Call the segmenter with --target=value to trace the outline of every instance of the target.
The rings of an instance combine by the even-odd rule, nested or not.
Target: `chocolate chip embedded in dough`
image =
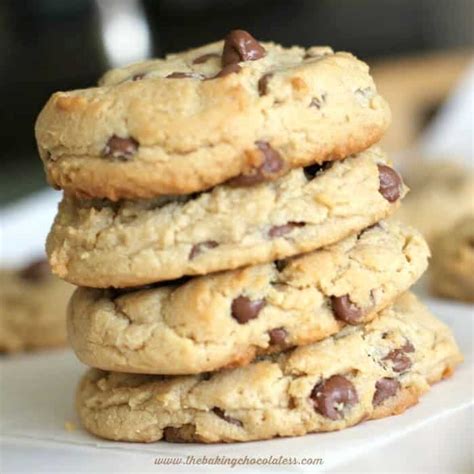
[[[279,175],[279,173],[283,168],[284,163],[278,151],[275,150],[268,142],[262,141],[255,142],[257,147],[263,155],[263,160],[259,167],[252,170],[248,173],[237,176],[228,181],[229,184],[235,186],[249,186],[261,183]]]
[[[260,59],[266,55],[266,50],[251,34],[243,30],[233,30],[225,37],[222,58],[222,65],[224,66],[237,63],[243,61],[252,61]]]
[[[242,68],[237,64],[230,64],[228,65],[223,67],[221,71],[214,76],[210,78],[207,78],[207,80],[212,79],[224,77],[230,74],[236,73],[240,72]]]
[[[192,64],[202,64],[208,61],[209,59],[214,58],[219,58],[220,56],[220,54],[216,53],[208,53],[198,57],[193,60]]]
[[[265,305],[266,304],[265,300],[251,300],[250,298],[241,295],[234,299],[231,306],[231,314],[234,319],[240,324],[244,324],[251,320],[256,318]]]
[[[345,322],[349,324],[357,324],[363,315],[362,309],[352,302],[348,294],[341,296],[331,296],[331,303],[334,314],[336,318]]]
[[[259,80],[257,85],[260,97],[261,96],[266,95],[268,92],[268,84],[271,78],[273,77],[274,73],[265,73]]]
[[[289,222],[286,224],[278,226],[274,226],[269,230],[268,235],[273,238],[283,236],[291,232],[294,228],[306,226],[304,222]]]
[[[355,388],[351,381],[341,375],[334,375],[315,385],[311,393],[310,397],[313,402],[315,410],[324,416],[333,420],[339,419],[343,417],[343,410],[354,405],[358,402],[358,396]]]
[[[268,332],[270,340],[270,345],[275,345],[284,344],[288,335],[288,333],[285,328],[281,327],[279,328],[275,328],[269,331]]]
[[[199,243],[194,245],[191,250],[189,255],[189,259],[192,260],[204,251],[208,249],[216,248],[219,244],[215,241],[211,240],[208,241],[201,242]]]
[[[134,139],[130,137],[124,138],[113,135],[108,141],[102,152],[103,156],[116,159],[127,160],[131,159],[134,156],[138,149],[138,142]]]
[[[414,351],[414,348],[412,344],[407,341],[401,348],[394,349],[387,354],[382,360],[388,360],[392,362],[392,367],[395,372],[402,372],[410,368],[412,364],[411,360],[406,354],[407,352],[410,353]]]
[[[396,171],[392,168],[388,166],[378,164],[379,176],[379,192],[388,202],[392,203],[396,201],[400,198],[402,181],[400,177]]]
[[[375,391],[372,402],[374,407],[378,406],[384,402],[387,399],[392,397],[396,394],[400,387],[400,383],[397,379],[385,377],[378,380],[375,386]]]
[[[229,416],[225,414],[225,411],[218,407],[214,407],[212,410],[214,414],[225,421],[231,424],[241,427],[243,426],[243,423],[239,420],[235,418]]]

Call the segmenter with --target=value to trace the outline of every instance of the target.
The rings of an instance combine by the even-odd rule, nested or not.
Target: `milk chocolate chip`
[[[273,77],[274,73],[266,73],[268,74],[264,74],[259,80],[258,83],[258,87],[259,95],[262,96],[267,94],[268,90],[268,84],[269,80]]]
[[[190,261],[207,249],[211,249],[217,247],[219,244],[215,241],[210,240],[208,241],[201,242],[199,243],[194,245],[191,250],[189,256]]]
[[[136,152],[138,148],[138,142],[134,139],[130,137],[128,138],[123,138],[113,135],[108,141],[103,151],[103,156],[123,160],[127,160],[133,157]]]
[[[241,67],[237,64],[230,64],[224,67],[223,67],[221,71],[214,76],[211,77],[206,79],[207,80],[224,77],[230,74],[237,73],[241,71]]]
[[[388,166],[378,164],[379,176],[379,192],[388,202],[392,203],[399,199],[401,191],[401,187],[402,181],[400,177],[396,171],[392,168]]]
[[[40,259],[32,262],[19,271],[19,275],[22,279],[33,283],[37,283],[47,278],[50,273],[50,268],[48,262],[44,259]]]
[[[336,318],[345,322],[349,324],[357,324],[363,314],[362,308],[360,308],[351,301],[349,295],[338,296],[331,296],[331,303],[334,314]]]
[[[251,186],[265,181],[278,174],[283,169],[283,161],[279,153],[274,149],[271,146],[268,142],[261,141],[257,141],[256,145],[263,155],[263,161],[259,168],[253,170],[247,174],[243,174],[229,180],[229,184],[236,186]]]
[[[262,310],[266,303],[264,300],[251,300],[247,297],[243,296],[239,296],[233,300],[231,307],[231,314],[234,319],[240,324],[244,324],[251,320],[256,318],[261,310]]]
[[[270,340],[270,344],[273,345],[284,344],[288,335],[288,332],[282,327],[280,328],[275,328],[269,331],[268,332]]]
[[[310,397],[313,402],[315,410],[324,416],[334,420],[340,419],[343,415],[342,411],[346,407],[350,407],[358,402],[358,396],[354,385],[346,377],[339,375],[334,375],[315,386],[312,391]]]
[[[225,421],[231,424],[241,427],[243,426],[242,422],[239,420],[226,415],[224,410],[218,407],[214,407],[212,410],[214,414]]]
[[[268,235],[273,238],[274,237],[280,237],[287,234],[297,227],[301,227],[305,226],[305,222],[289,222],[289,223],[282,225],[278,226],[274,226],[269,230]]]
[[[414,352],[414,348],[412,344],[408,341],[401,347],[393,350],[389,352],[387,356],[385,356],[383,360],[389,360],[393,363],[392,367],[395,372],[401,372],[406,370],[410,368],[412,364],[411,359],[405,354],[408,353]]]
[[[376,389],[373,398],[373,406],[377,406],[383,403],[387,399],[395,395],[400,388],[400,384],[397,380],[393,378],[389,378],[385,377],[380,379],[376,382],[375,389]]]
[[[233,30],[225,38],[222,56],[222,65],[224,66],[237,63],[243,61],[252,61],[257,60],[265,56],[266,52],[262,45],[251,35],[247,31],[241,30]]]

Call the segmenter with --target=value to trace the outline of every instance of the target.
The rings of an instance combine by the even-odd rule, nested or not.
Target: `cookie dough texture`
[[[99,287],[126,287],[179,278],[184,275],[196,275],[263,263],[313,250],[332,243],[373,224],[394,212],[398,206],[400,199],[390,202],[380,193],[381,179],[380,167],[389,164],[379,149],[371,149],[358,155],[334,163],[327,169],[308,177],[303,169],[296,169],[275,181],[244,188],[223,185],[197,196],[162,198],[156,200],[112,202],[81,200],[66,196],[60,205],[59,211],[47,241],[47,251],[52,269],[58,276],[80,286]],[[400,197],[404,195],[405,189],[402,184],[396,190]]]
[[[451,374],[462,358],[449,329],[433,317],[413,295],[406,294],[366,326],[348,326],[334,337],[278,355],[268,356],[245,367],[196,376],[171,377],[114,373],[92,369],[83,378],[77,390],[77,408],[83,424],[88,431],[101,437],[114,440],[152,442],[163,438],[169,441],[218,442],[246,441],[286,436],[297,436],[312,432],[340,430],[366,420],[400,413],[413,404],[429,389],[429,385]]]
[[[0,272],[0,351],[9,353],[27,350],[33,350],[51,347],[63,346],[67,344],[66,321],[66,307],[73,290],[72,286],[60,280],[51,274],[42,275],[37,278],[28,276],[24,271],[3,268]]]
[[[287,261],[284,267],[272,263],[193,279],[180,286],[174,285],[123,293],[114,291],[82,288],[77,290],[71,301],[68,318],[69,338],[78,357],[87,365],[107,370],[136,373],[175,374],[197,373],[246,364],[259,355],[317,341],[338,332],[346,321],[355,324],[367,322],[415,282],[426,268],[429,250],[419,232],[398,225],[382,223],[357,235],[353,235],[334,245]],[[360,317],[347,320],[347,314],[335,314],[332,301],[338,297],[347,298],[360,309]]]
[[[389,107],[376,90],[367,65],[348,53],[334,52],[329,48],[285,48],[272,43],[263,43],[267,53],[262,59],[240,62],[240,71],[216,78],[222,68],[221,57],[223,41],[189,51],[111,71],[104,76],[99,87],[53,94],[39,116],[36,125],[36,137],[49,182],[54,186],[82,196],[103,197],[115,200],[122,198],[149,198],[165,194],[185,194],[203,190],[261,167],[263,156],[257,145],[260,141],[269,144],[279,155],[283,163],[282,170],[345,157],[363,150],[380,140],[390,121]],[[109,140],[114,137],[121,139],[124,153],[110,154]],[[196,62],[199,57],[211,54],[206,61]]]
[[[435,162],[421,159],[418,163],[407,168],[403,175],[411,191],[404,200],[404,204],[397,212],[395,217],[408,225],[412,225],[419,229],[431,245],[438,236],[448,231],[459,221],[469,216],[474,216],[474,172],[458,164],[454,160]]]
[[[460,221],[454,226],[436,239],[433,245],[434,256],[432,261],[430,278],[432,291],[441,296],[457,299],[469,302],[474,302],[474,215]]]

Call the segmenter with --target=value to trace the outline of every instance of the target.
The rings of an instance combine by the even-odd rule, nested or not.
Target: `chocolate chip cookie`
[[[366,420],[398,414],[416,402],[429,389],[429,385],[451,374],[462,358],[449,328],[439,321],[411,294],[406,294],[368,325],[348,326],[336,335],[320,342],[283,353],[267,356],[245,367],[192,376],[163,376],[123,374],[92,369],[85,375],[77,390],[77,408],[83,424],[88,431],[101,437],[114,440],[150,442],[159,440],[197,442],[223,442],[246,441],[286,436],[297,436],[312,432],[340,430]]]
[[[406,169],[403,175],[410,189],[404,204],[399,210],[394,217],[410,225],[416,226],[422,233],[431,245],[438,236],[450,230],[457,222],[470,215],[474,215],[474,172],[458,164],[454,160],[434,162],[429,160],[418,159],[417,163]]]
[[[461,220],[454,226],[446,232],[439,236],[433,243],[433,259],[430,267],[431,271],[430,277],[431,283],[431,287],[434,293],[445,297],[457,299],[469,302],[474,302],[474,215]]]
[[[193,279],[183,284],[174,284],[135,290],[103,290],[87,288],[79,288],[71,299],[68,318],[69,338],[77,355],[85,364],[102,369],[125,372],[157,374],[186,374],[217,370],[223,367],[245,365],[260,354],[282,350],[320,340],[337,332],[346,324],[366,323],[415,282],[426,268],[429,252],[426,243],[417,231],[399,225],[382,223],[323,249],[288,260]]]
[[[263,183],[246,188],[222,185],[196,196],[164,197],[153,200],[112,202],[100,200],[81,200],[65,196],[47,241],[47,251],[53,271],[59,276],[80,286],[97,287],[127,287],[180,278],[184,275],[197,275],[267,262],[310,251],[335,242],[376,222],[395,211],[406,188],[379,149],[372,149],[355,156],[326,165],[295,169],[275,181]]]
[[[66,308],[68,300],[73,291],[73,287],[52,275],[46,260],[37,260],[23,268],[19,269],[0,270],[0,351],[9,353],[26,350],[31,350],[66,345],[67,340],[66,329]]]
[[[194,193],[230,180],[237,187],[278,178],[289,169],[342,158],[365,149],[378,141],[389,125],[390,113],[386,103],[377,92],[367,65],[348,53],[336,52],[327,47],[287,48],[271,43],[260,43],[244,30],[234,30],[222,41],[161,59],[147,61],[111,71],[104,76],[97,88],[54,93],[39,116],[36,125],[38,147],[50,184],[84,197],[104,197],[112,200],[156,197],[160,195]]]

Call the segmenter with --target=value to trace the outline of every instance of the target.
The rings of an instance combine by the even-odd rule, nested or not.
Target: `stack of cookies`
[[[46,245],[50,263],[55,274],[79,286],[69,304],[68,327],[71,344],[80,360],[93,368],[82,379],[77,392],[77,410],[86,429],[103,438],[133,441],[243,441],[342,429],[364,420],[398,413],[416,402],[432,383],[451,373],[461,357],[449,329],[433,317],[413,295],[405,293],[426,269],[429,251],[421,235],[409,227],[382,221],[395,211],[407,189],[383,152],[373,145],[381,138],[390,121],[389,109],[377,92],[366,65],[347,53],[335,53],[328,47],[299,48],[259,42],[243,30],[234,30],[223,41],[158,60],[153,60],[108,72],[96,88],[54,94],[40,114],[36,130],[39,149],[51,185],[64,189],[64,197]]]

